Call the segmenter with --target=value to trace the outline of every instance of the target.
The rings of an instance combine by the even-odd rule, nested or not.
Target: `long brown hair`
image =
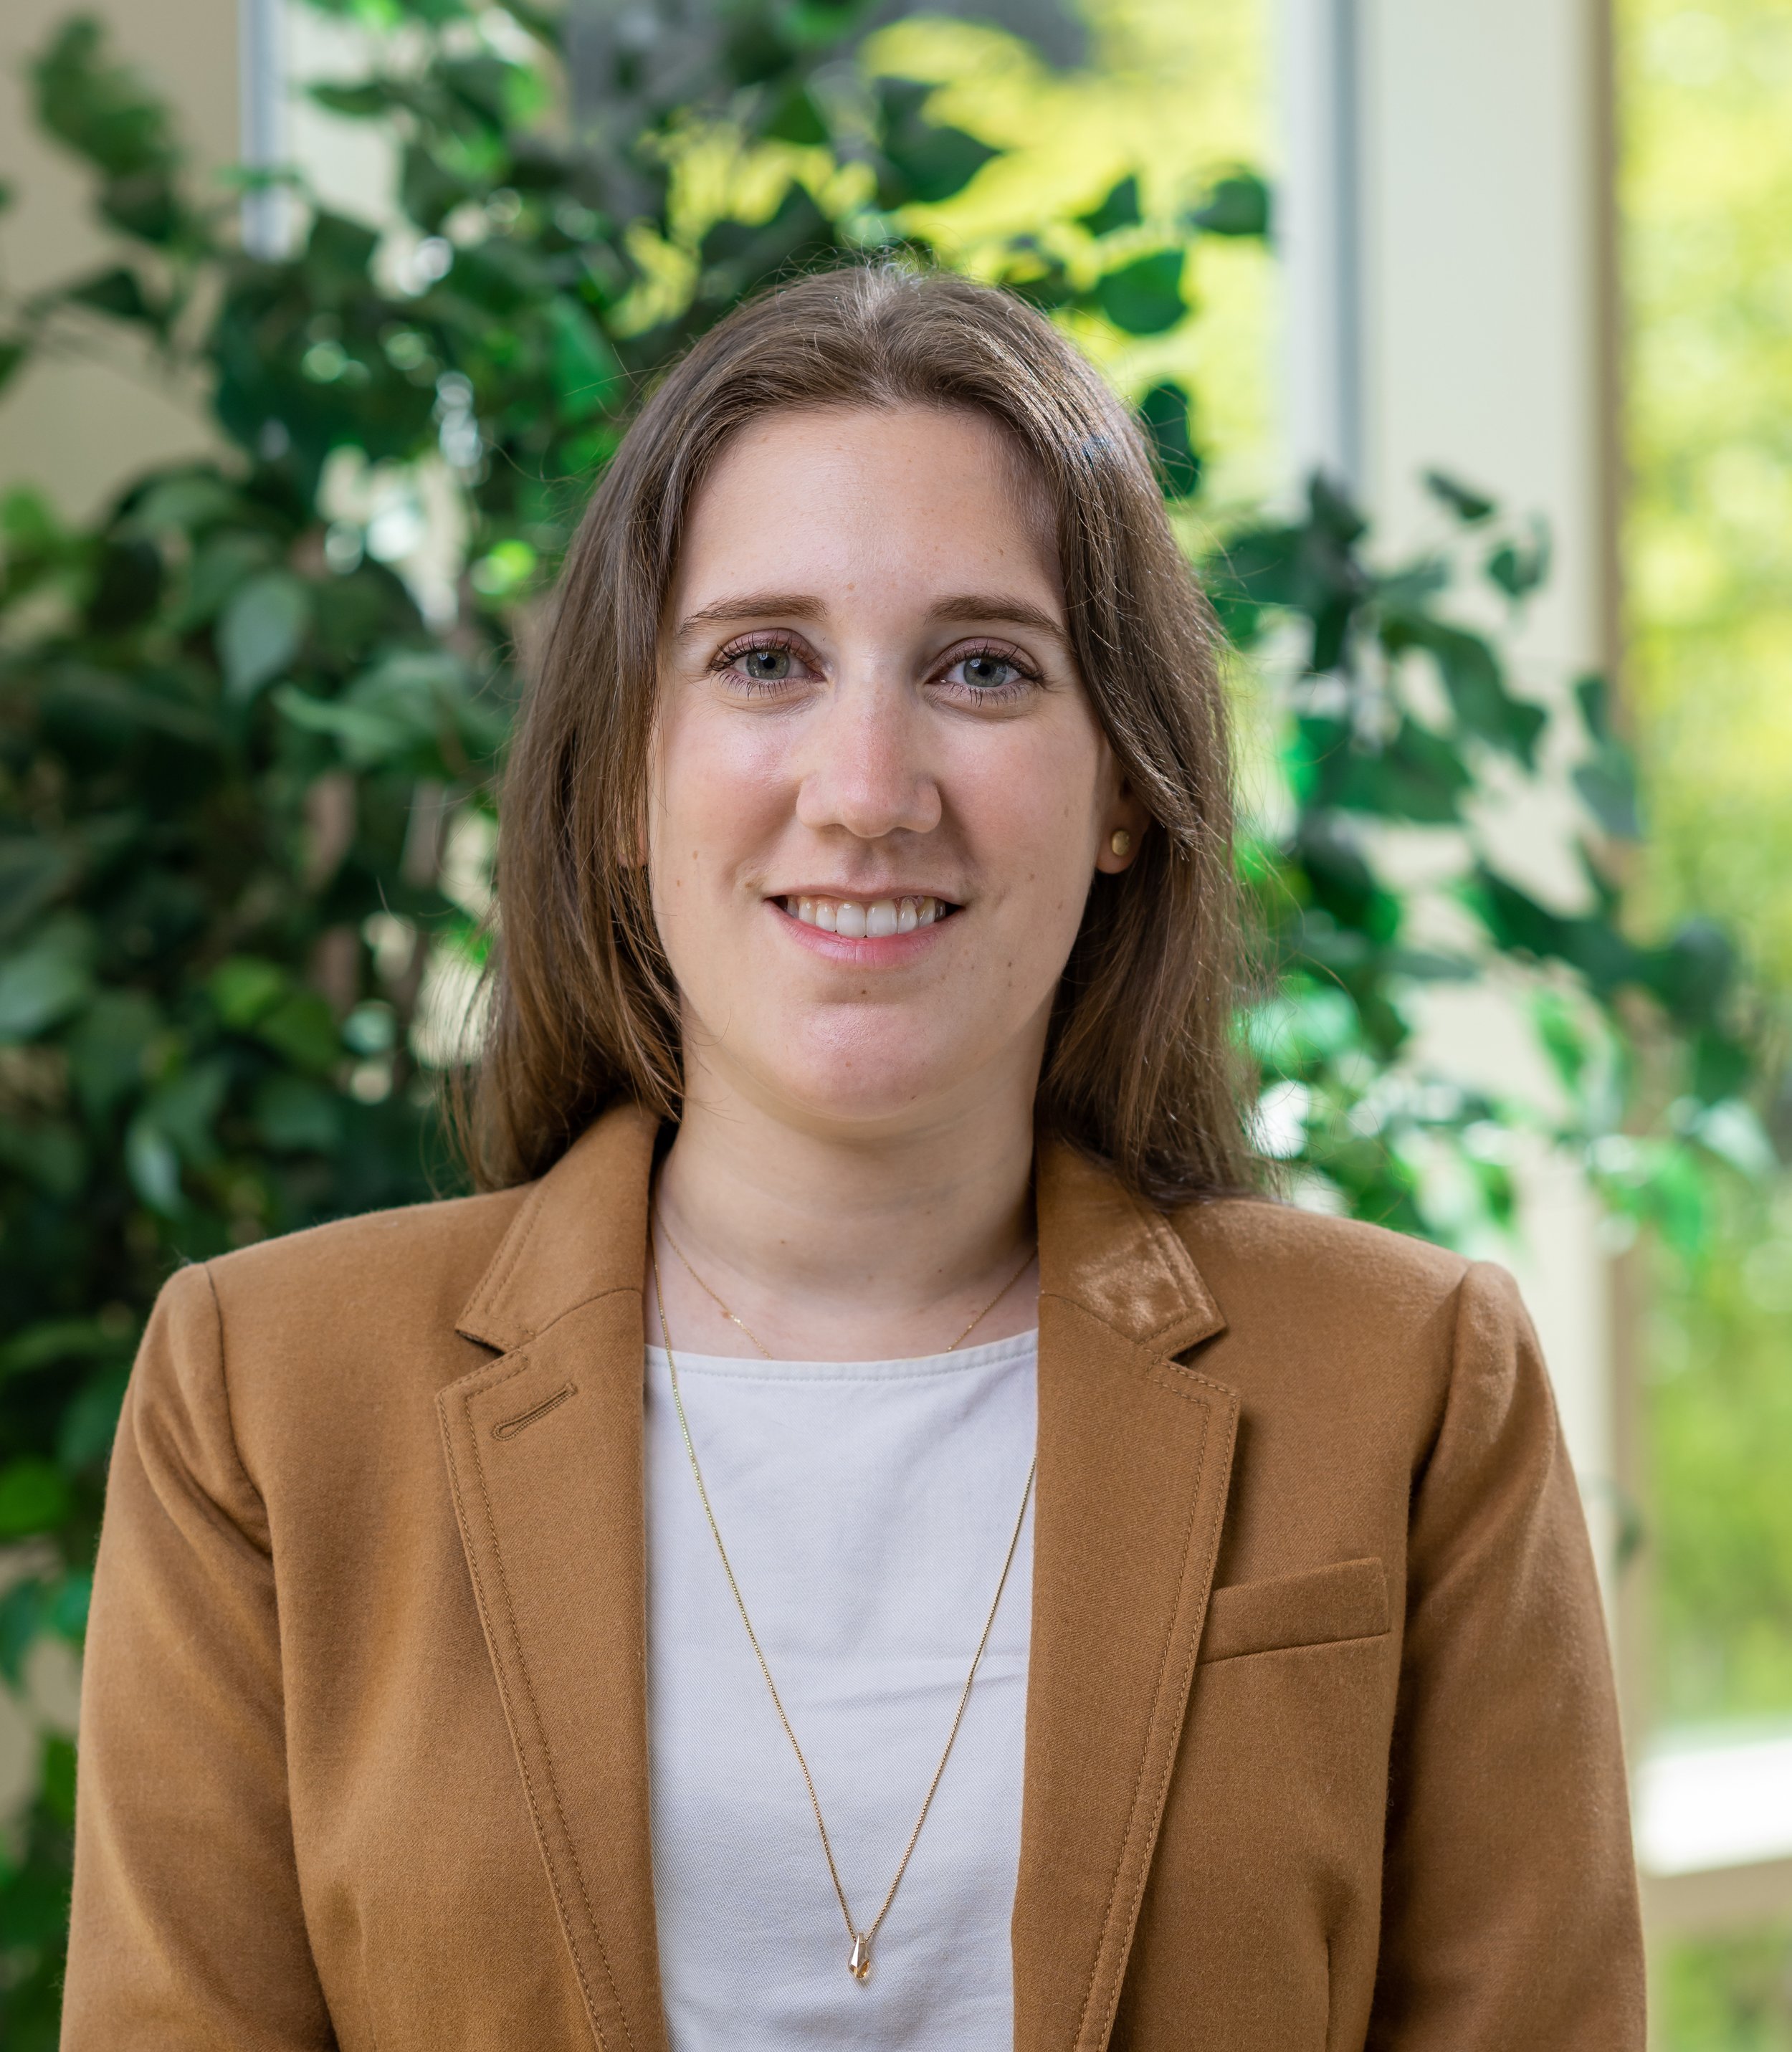
[[[677,998],[652,914],[643,845],[662,613],[692,494],[731,436],[771,410],[845,405],[971,408],[998,422],[1026,457],[1053,512],[1074,652],[1096,713],[1151,823],[1126,871],[1097,876],[1059,991],[1039,1092],[1039,1121],[1161,1204],[1255,1183],[1241,1122],[1231,1031],[1237,926],[1228,738],[1212,618],[1171,534],[1147,452],[1129,413],[1051,324],[1010,295],[957,277],[880,264],[814,274],[746,303],[696,344],[649,398],[598,487],[567,556],[545,655],[507,768],[501,812],[499,915],[484,1046],[461,1130],[478,1182],[502,1187],[543,1173],[608,1102],[626,1095],[675,1119],[683,1088]]]

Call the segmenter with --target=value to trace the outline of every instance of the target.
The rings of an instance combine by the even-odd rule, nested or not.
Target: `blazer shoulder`
[[[1400,1329],[1433,1330],[1440,1314],[1452,1310],[1466,1277],[1488,1266],[1414,1236],[1349,1219],[1314,1212],[1269,1199],[1231,1198],[1199,1201],[1171,1213],[1170,1222],[1229,1317],[1236,1317],[1255,1302],[1324,1308],[1327,1324],[1342,1317],[1390,1334]]]
[[[392,1263],[446,1259],[457,1266],[483,1248],[488,1258],[535,1185],[524,1184],[493,1192],[430,1200],[340,1218],[265,1239],[212,1259],[206,1265],[222,1287],[264,1286],[280,1279],[343,1273],[344,1268],[381,1268]]]
[[[228,1336],[232,1326],[276,1327],[291,1335],[349,1339],[401,1316],[406,1322],[449,1330],[534,1186],[524,1185],[476,1196],[440,1200],[342,1219],[271,1239],[217,1257],[205,1264]]]

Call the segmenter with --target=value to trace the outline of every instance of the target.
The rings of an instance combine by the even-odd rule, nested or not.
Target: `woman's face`
[[[970,412],[846,408],[778,413],[755,421],[728,445],[695,498],[665,617],[649,850],[655,915],[680,995],[691,1090],[716,1084],[807,1127],[894,1134],[1001,1093],[1033,1095],[1053,999],[1096,869],[1123,867],[1108,847],[1116,828],[1143,830],[1076,669],[1050,530],[1000,429]]]

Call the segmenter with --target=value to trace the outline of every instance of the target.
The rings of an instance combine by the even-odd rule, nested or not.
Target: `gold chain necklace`
[[[749,1338],[763,1359],[774,1358],[748,1326],[721,1299],[718,1293],[699,1275],[661,1219],[657,1219],[657,1229],[665,1238],[693,1282],[708,1296],[724,1318]],[[964,1327],[945,1352],[955,1351],[1011,1291],[1031,1266],[1034,1257],[1033,1251],[1029,1249],[1021,1264],[997,1294]],[[657,1290],[657,1271],[656,1267],[656,1287]]]
[[[1014,1562],[1034,1484],[1037,1459],[1029,1464],[1021,1505],[990,1609],[955,1709],[946,1744],[891,1883],[876,1917],[861,1931],[854,1921],[840,1875],[812,1774],[784,1705],[744,1601],[716,1521],[689,1428],[668,1326],[653,1236],[650,1234],[649,1251],[658,1315],[681,1435],[699,1497],[729,1586],[773,1705],[803,1777],[829,1872],[851,1942],[848,1971],[861,1983],[869,1977],[873,1944],[895,1900],[955,1743]],[[698,1275],[668,1232],[665,1236],[688,1271],[731,1322],[745,1333],[766,1359],[774,1357]],[[1017,1282],[1033,1259],[1030,1251],[1025,1263],[946,1351],[955,1349]]]

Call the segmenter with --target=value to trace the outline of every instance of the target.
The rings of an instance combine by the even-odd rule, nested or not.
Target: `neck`
[[[666,1239],[669,1233],[693,1270],[774,1357],[818,1359],[893,1358],[943,1351],[1013,1279],[1017,1279],[966,1338],[972,1345],[1028,1330],[1034,1324],[1037,1284],[1030,1269],[1017,1276],[1032,1242],[1033,1077],[985,1087],[896,1130],[845,1131],[783,1115],[693,1062],[683,1120],[658,1180],[658,1269],[673,1345],[696,1353],[746,1353],[751,1345],[692,1279]],[[659,1339],[657,1306],[649,1296],[649,1334]]]

